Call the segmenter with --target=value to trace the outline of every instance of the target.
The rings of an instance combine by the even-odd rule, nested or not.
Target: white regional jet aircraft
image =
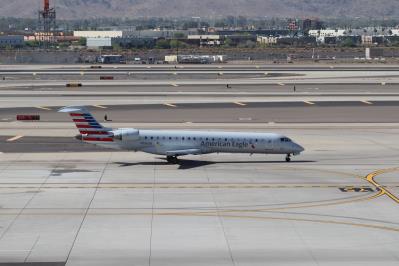
[[[59,112],[69,113],[81,134],[75,136],[78,140],[108,148],[137,151],[166,156],[169,163],[178,163],[178,157],[186,155],[196,155],[214,153],[284,154],[287,162],[291,161],[291,155],[298,155],[305,149],[285,136],[271,133],[220,132],[200,131],[180,131],[158,130],[140,130],[132,128],[123,128],[117,129],[107,128],[98,123],[85,106],[70,106],[59,109]]]

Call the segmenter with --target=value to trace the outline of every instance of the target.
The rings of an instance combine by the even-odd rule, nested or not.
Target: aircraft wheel
[[[171,164],[177,164],[178,162],[178,158],[175,156],[167,156],[167,162]]]
[[[286,159],[285,157],[286,162],[290,162],[291,160],[291,155],[289,154],[287,154]]]

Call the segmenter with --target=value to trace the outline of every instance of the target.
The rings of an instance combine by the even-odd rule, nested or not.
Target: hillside
[[[344,16],[353,17],[395,17],[399,16],[399,12],[397,0],[381,0],[377,1],[367,0],[258,0],[204,0],[200,1],[196,0],[55,0],[59,18],[66,19],[76,19],[100,17],[189,17],[193,16],[210,17],[215,17],[231,15],[237,16],[239,15],[251,17],[294,17],[315,16],[340,17]],[[36,13],[42,2],[41,0],[0,0],[0,16],[29,17],[36,17]]]

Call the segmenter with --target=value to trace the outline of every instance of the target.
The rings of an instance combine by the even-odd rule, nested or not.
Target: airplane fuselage
[[[234,132],[190,131],[166,130],[142,130],[131,128],[124,128],[114,129],[102,126],[90,113],[86,107],[78,106],[71,106],[60,109],[60,112],[69,113],[80,133],[76,138],[85,142],[109,148],[137,151],[160,155],[166,155],[168,162],[177,162],[177,157],[187,155],[196,155],[212,153],[246,153],[253,154],[257,153],[266,154],[287,154],[286,160],[290,162],[290,156],[300,154],[304,149],[290,139],[280,134],[268,133]]]
[[[270,133],[223,132],[195,131],[178,131],[156,130],[139,130],[137,135],[121,134],[121,137],[105,143],[89,141],[91,142],[109,148],[121,149],[145,152],[160,155],[168,155],[168,151],[181,151],[193,149],[198,149],[200,154],[215,153],[249,153],[253,154],[257,153],[268,154],[292,154],[296,155],[303,151],[302,147],[283,135]],[[115,131],[115,136],[129,129],[120,129],[121,132]]]

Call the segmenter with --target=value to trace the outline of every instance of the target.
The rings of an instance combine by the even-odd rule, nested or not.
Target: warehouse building
[[[93,49],[108,48],[112,47],[112,39],[110,38],[87,38],[86,46],[89,48]]]

